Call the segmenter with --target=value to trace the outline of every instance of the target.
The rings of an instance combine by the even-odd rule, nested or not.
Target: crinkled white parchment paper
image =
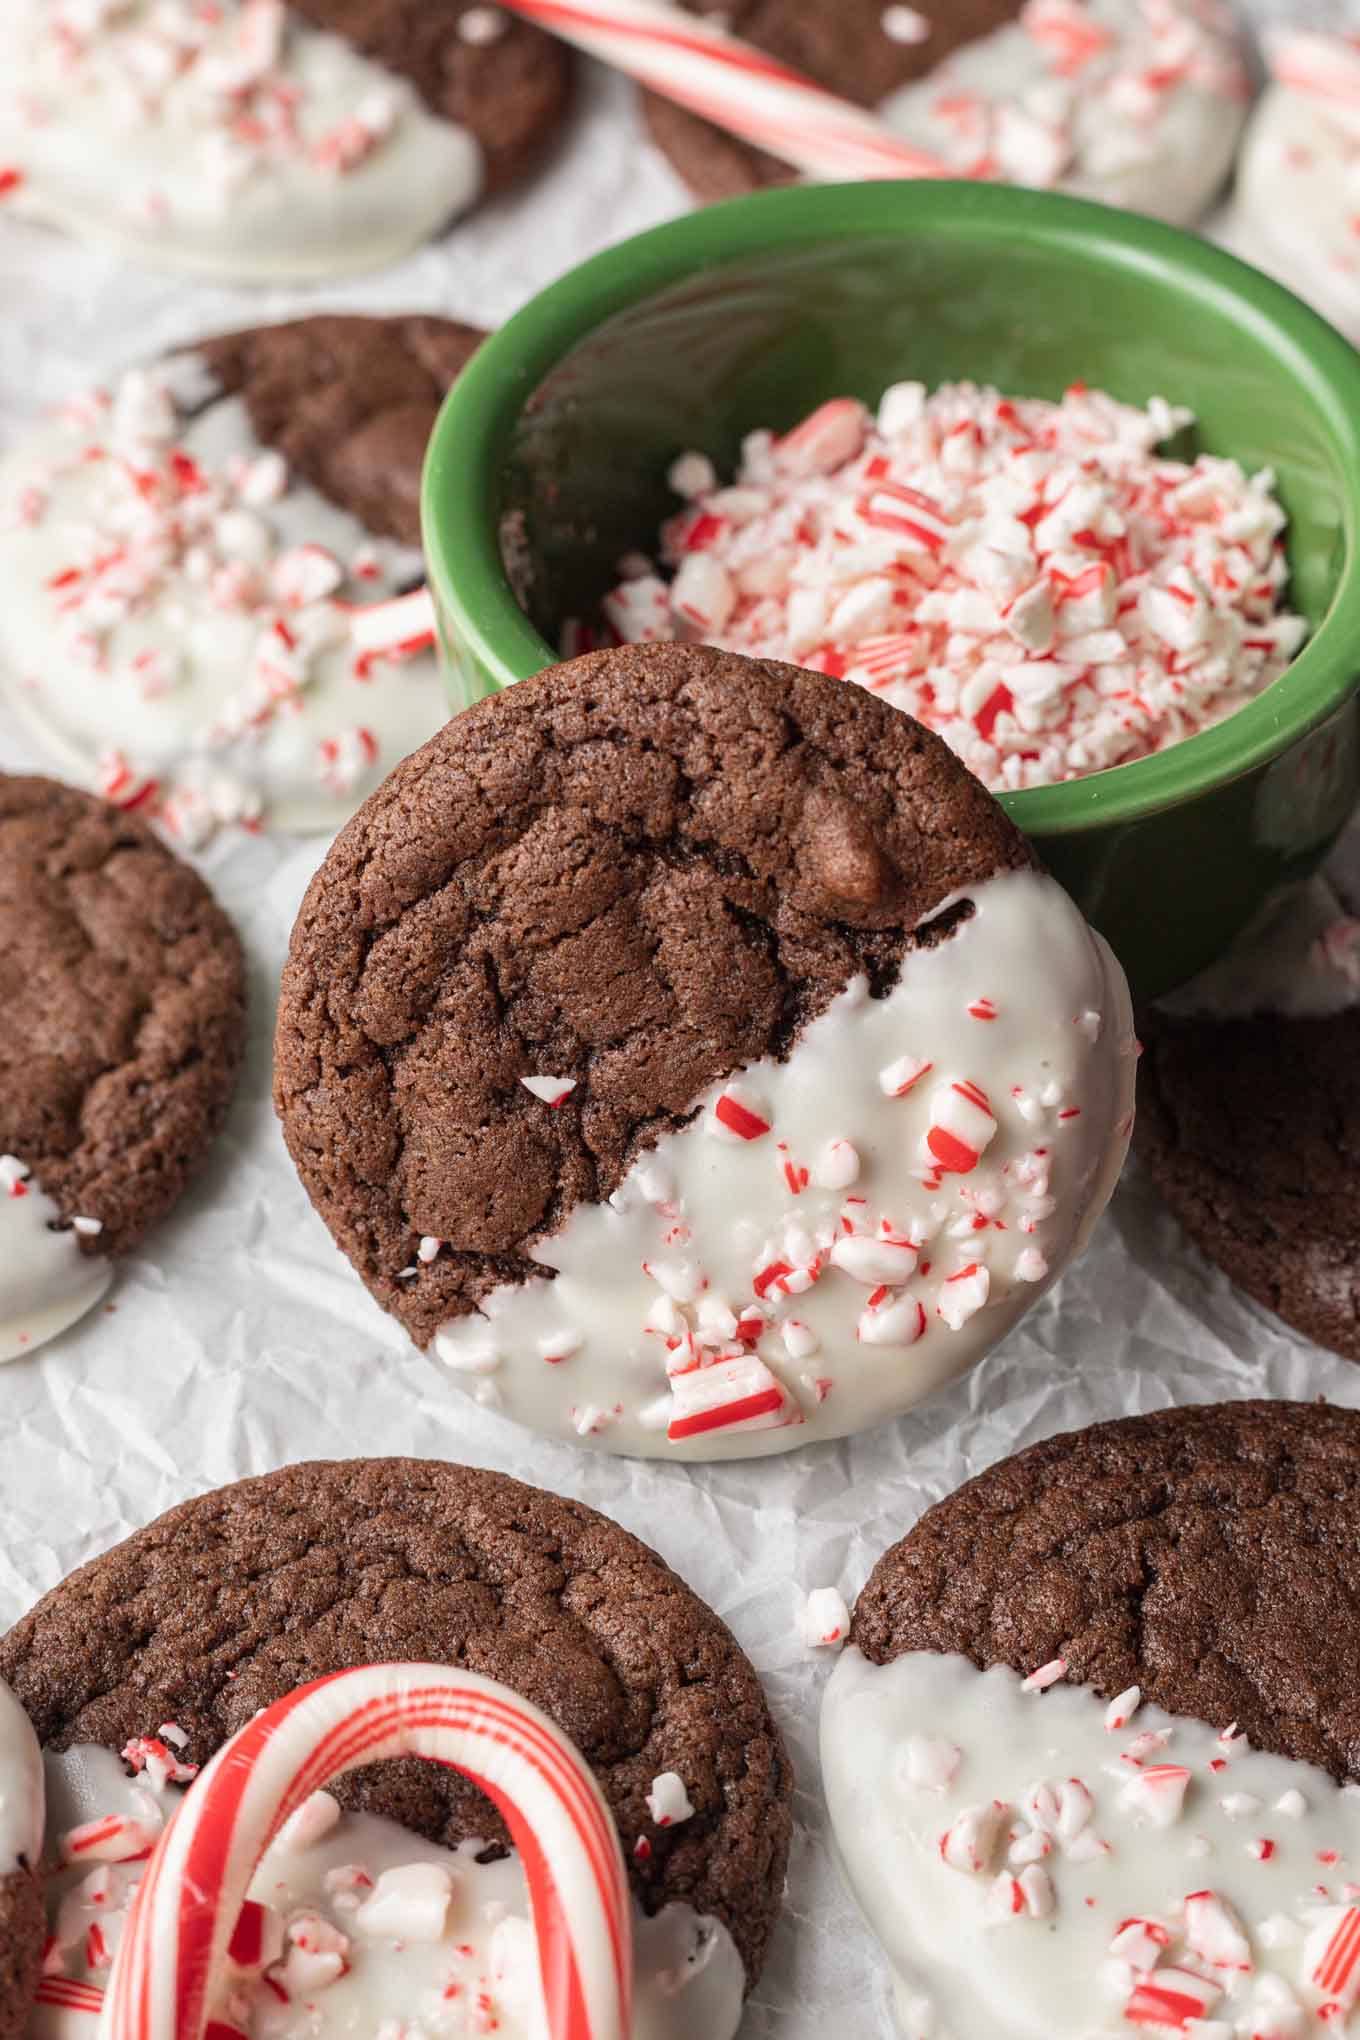
[[[599,1506],[651,1542],[728,1621],[761,1672],[797,1768],[796,1833],[785,1918],[743,2027],[744,2040],[812,2040],[832,2028],[878,2040],[892,2033],[881,1962],[840,1885],[828,1848],[816,1761],[816,1714],[828,1662],[801,1647],[796,1620],[804,1589],[835,1583],[851,1598],[877,1557],[933,1501],[999,1457],[1054,1431],[1169,1404],[1256,1395],[1330,1398],[1360,1407],[1360,1372],[1313,1347],[1241,1297],[1188,1246],[1133,1171],[1083,1261],[978,1372],[896,1427],[777,1459],[696,1469],[615,1460],[528,1435],[466,1401],[371,1302],[309,1207],[286,1156],[269,1104],[269,1046],[276,984],[294,911],[325,843],[223,836],[199,861],[239,926],[250,957],[253,1006],[249,1065],[224,1138],[179,1212],[120,1271],[103,1310],[32,1358],[0,1369],[0,1623],[8,1623],[65,1574],[184,1497],[306,1457],[423,1453],[492,1466]],[[318,308],[439,311],[493,325],[573,261],[684,208],[681,188],[642,138],[626,85],[594,75],[576,124],[548,174],[526,193],[480,213],[393,271],[328,292],[247,294],[165,281],[47,235],[0,221],[0,442],[42,407],[135,358],[207,333]],[[0,727],[0,768],[43,766]]]

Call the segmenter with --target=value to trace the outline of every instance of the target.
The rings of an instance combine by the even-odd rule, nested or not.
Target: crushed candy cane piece
[[[680,1824],[692,1817],[695,1810],[683,1781],[674,1771],[661,1774],[654,1778],[646,1799],[649,1815],[656,1825],[663,1828]]]
[[[834,1588],[821,1588],[810,1591],[803,1606],[801,1628],[803,1641],[809,1648],[839,1650],[847,1640],[850,1617],[844,1597]]]
[[[1283,516],[1268,469],[1249,477],[1235,461],[1204,453],[1188,464],[1158,451],[1190,418],[1159,398],[1140,410],[1080,384],[1055,404],[960,383],[932,391],[906,380],[885,393],[874,419],[853,399],[831,399],[780,440],[752,432],[735,484],[697,491],[703,456],[682,456],[686,506],[663,527],[658,557],[671,582],[652,574],[647,607],[629,609],[626,581],[607,598],[604,609],[625,639],[685,638],[696,631],[731,651],[792,660],[873,690],[935,729],[992,788],[1011,790],[1075,778],[1167,747],[1251,700],[1282,673],[1306,635],[1304,621],[1284,608]],[[1029,0],[1044,49],[1064,52],[1049,88],[1063,104],[1006,102],[983,117],[983,171],[1048,186],[1066,173],[1071,147],[1064,94],[1107,32],[1072,0]],[[1110,104],[1137,133],[1185,65],[1185,10],[1167,9],[1150,33],[1167,39],[1167,64],[1109,80]],[[982,101],[942,94],[965,124]],[[916,22],[915,10],[890,8],[883,18]]]

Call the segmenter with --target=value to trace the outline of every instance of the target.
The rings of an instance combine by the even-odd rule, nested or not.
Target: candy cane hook
[[[632,1953],[629,1896],[616,1830],[599,1790],[583,1760],[546,1715],[509,1689],[476,1674],[434,1665],[402,1664],[347,1670],[300,1688],[257,1715],[217,1752],[162,1835],[134,1900],[100,2015],[98,2040],[203,2040],[211,1989],[256,1868],[281,1825],[312,1793],[352,1768],[414,1754],[461,1771],[498,1805],[524,1864],[551,2040],[627,2040],[631,2030]]]

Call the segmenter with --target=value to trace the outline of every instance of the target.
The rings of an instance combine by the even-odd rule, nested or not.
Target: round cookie
[[[1251,1402],[1157,1412],[1050,1439],[998,1464],[934,1507],[877,1564],[855,1607],[848,1649],[829,1681],[822,1720],[823,1769],[832,1821],[850,1881],[890,1957],[913,2030],[973,2035],[1126,2033],[1130,2024],[1185,2031],[1187,2019],[1219,2021],[1226,2032],[1322,2034],[1354,1999],[1353,1965],[1339,1951],[1360,1936],[1353,1865],[1360,1859],[1360,1722],[1360,1415],[1322,1405]]]
[[[67,770],[120,803],[155,813],[178,840],[197,845],[222,821],[331,831],[448,713],[427,620],[395,604],[421,577],[418,495],[424,448],[441,398],[483,337],[477,330],[438,318],[326,316],[218,337],[71,402],[0,462],[0,569],[9,595],[0,622],[0,693],[33,738]]]
[[[336,841],[303,901],[283,978],[274,1089],[286,1139],[309,1195],[371,1291],[472,1393],[522,1421],[628,1452],[694,1458],[780,1451],[896,1414],[982,1356],[1083,1243],[1119,1172],[1132,1113],[1133,1041],[1123,974],[997,807],[942,742],[865,691],[768,661],[672,643],[600,652],[553,669],[465,712],[397,770]]]
[[[734,34],[847,100],[878,111],[888,125],[945,162],[954,174],[1067,190],[1179,221],[1198,218],[1228,173],[1247,94],[1233,23],[1212,0],[1181,0],[1163,7],[1136,0],[971,0],[923,10],[876,0],[852,0],[831,12],[788,0],[737,0],[719,18]],[[645,109],[651,133],[696,195],[706,202],[793,180],[791,168],[655,94],[646,94]],[[702,0],[683,0],[693,13],[711,13]]]
[[[91,1745],[116,1753],[172,1724],[174,1767],[201,1764],[257,1710],[309,1679],[355,1664],[417,1660],[469,1668],[508,1684],[551,1714],[591,1764],[617,1822],[636,1900],[647,1917],[678,1903],[720,1927],[739,1953],[748,1989],[759,1975],[782,1890],[790,1833],[791,1771],[757,1677],[724,1624],[641,1542],[595,1511],[490,1472],[435,1462],[397,1459],[299,1465],[202,1496],[175,1509],[60,1584],[0,1642],[0,1673],[13,1684],[49,1754]],[[384,1818],[446,1847],[505,1838],[500,1816],[460,1774],[410,1758],[355,1772],[334,1788],[346,1809]],[[669,1801],[665,1820],[647,1802],[673,1772],[692,1811]]]
[[[0,1359],[24,1353],[84,1313],[108,1284],[108,1257],[129,1251],[174,1204],[223,1122],[242,1059],[245,1035],[244,965],[237,936],[203,881],[168,850],[141,819],[48,779],[0,775],[0,996],[7,1019],[0,1045]]]
[[[571,57],[553,38],[499,8],[465,0],[433,8],[412,0],[236,0],[205,9],[190,0],[130,0],[117,7],[38,6],[11,40],[0,95],[0,161],[8,210],[64,229],[154,267],[241,284],[306,283],[387,265],[442,229],[452,217],[521,176],[556,136],[571,98]]]
[[[0,2040],[22,2040],[38,1985],[45,1931],[42,1893],[38,1875],[43,1839],[43,1797],[41,1761],[36,1738],[27,1717],[6,1686],[0,1681]]]
[[[1360,205],[1360,51],[1350,37],[1310,30],[1281,30],[1265,39],[1273,77],[1253,113],[1243,137],[1230,231],[1240,250],[1305,296],[1353,340],[1360,338],[1360,265],[1354,225]]]
[[[1160,1194],[1197,1245],[1246,1292],[1309,1337],[1354,1361],[1360,1354],[1360,1007],[1291,1018],[1267,1012],[1238,1018],[1147,1015],[1142,1023],[1145,1052],[1140,1068],[1139,1154]]]

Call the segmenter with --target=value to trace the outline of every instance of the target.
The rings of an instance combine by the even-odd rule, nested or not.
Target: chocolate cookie
[[[38,8],[13,25],[0,108],[0,158],[7,170],[7,211],[49,223],[153,267],[247,285],[294,285],[386,266],[444,229],[450,220],[527,171],[561,129],[570,98],[573,58],[561,43],[513,15],[473,0],[431,7],[418,0],[225,0],[209,8],[188,0],[131,0],[115,9],[86,10],[78,29]]]
[[[258,442],[281,453],[291,468],[374,535],[420,545],[420,479],[426,445],[445,394],[486,335],[479,328],[427,315],[375,317],[322,314],[209,339],[194,351],[221,392],[241,396]]]
[[[721,27],[852,103],[874,110],[906,86],[930,77],[952,53],[1016,21],[1024,0],[951,0],[950,6],[908,20],[911,10],[886,6],[879,0],[851,0],[833,11],[792,0],[737,0],[722,9]],[[709,203],[796,179],[789,164],[726,133],[672,101],[647,91],[643,100],[646,122],[653,136],[698,198]],[[697,0],[682,0],[689,11],[702,16],[713,12]]]
[[[40,1759],[32,1727],[11,1692],[0,1682],[0,2040],[22,2040],[37,1989],[45,1935],[45,1921],[38,1872],[42,1846],[42,1801]]]
[[[823,1771],[831,1817],[852,1884],[924,2029],[928,2006],[949,2031],[1127,2033],[1130,2024],[1175,2031],[1207,2019],[1233,2030],[1322,2035],[1352,2001],[1360,1921],[1353,1867],[1360,1858],[1360,1702],[1360,1414],[1321,1405],[1253,1402],[1161,1411],[1050,1439],[996,1465],[935,1507],[880,1560],[855,1606],[848,1649],[828,1684],[822,1719]]]
[[[535,1424],[601,1440],[610,1449],[702,1455],[777,1450],[893,1413],[976,1360],[1080,1244],[1108,1194],[1128,1137],[1133,1047],[1122,975],[996,805],[939,740],[868,693],[793,668],[683,644],[593,653],[466,711],[391,776],[335,843],[302,904],[283,978],[274,1095],[290,1150],[314,1203],[376,1298],[477,1393]],[[876,1349],[919,1345],[910,1367]]]
[[[295,11],[320,29],[339,36],[373,62],[411,83],[430,114],[472,133],[481,151],[486,196],[501,190],[529,171],[559,134],[571,96],[574,57],[564,43],[513,14],[478,0],[460,0],[432,9],[426,0],[289,0]]]
[[[185,353],[130,370],[105,390],[71,402],[0,462],[0,560],[9,599],[0,621],[0,691],[29,732],[69,772],[124,801],[134,792],[176,838],[197,845],[221,822],[334,831],[395,763],[440,727],[448,711],[427,618],[397,599],[421,580],[419,494],[424,447],[442,398],[483,337],[475,328],[427,316],[319,316],[214,338]]]
[[[115,1752],[170,1721],[184,1737],[178,1757],[199,1765],[258,1709],[315,1676],[356,1664],[417,1660],[470,1668],[508,1684],[550,1713],[591,1763],[617,1822],[635,1894],[648,1915],[677,1900],[722,1923],[739,1949],[749,1986],[758,1977],[781,1896],[790,1832],[791,1777],[786,1756],[755,1674],[724,1624],[643,1544],[595,1511],[485,1470],[396,1459],[299,1465],[186,1502],[78,1572],[45,1597],[0,1643],[0,1665],[49,1750],[94,1743]],[[445,1846],[506,1835],[498,1813],[460,1774],[411,1758],[355,1772],[334,1788],[345,1806],[383,1815]],[[663,1826],[648,1812],[648,1791],[668,1771],[680,1778],[694,1812]]]
[[[1067,1680],[1089,1683],[1106,1700],[1137,1684],[1147,1702],[1219,1725],[1234,1721],[1253,1746],[1322,1766],[1339,1780],[1360,1776],[1360,1625],[1345,1611],[1360,1604],[1360,1415],[1326,1405],[1247,1402],[1163,1411],[1052,1438],[998,1464],[938,1504],[878,1562],[855,1607],[850,1639],[876,1665],[910,1651],[958,1652],[980,1667],[1000,1663],[1024,1674],[1062,1658]]]
[[[103,1257],[128,1252],[175,1203],[221,1125],[236,1082],[245,1040],[244,964],[236,934],[202,880],[162,845],[140,818],[45,778],[0,776],[0,998],[7,1018],[0,1047],[0,1333],[0,1356],[9,1357],[78,1316],[104,1284]]]
[[[1149,1014],[1142,1025],[1146,1051],[1141,1068],[1138,1150],[1163,1198],[1199,1247],[1251,1296],[1311,1338],[1352,1360],[1360,1355],[1360,1009],[1316,1017],[1177,1018]]]
[[[1199,215],[1227,176],[1248,93],[1233,26],[1227,12],[1191,5],[1160,13],[1128,0],[1059,8],[1022,4],[1022,0],[958,0],[946,7],[924,8],[860,0],[830,10],[795,0],[737,0],[716,18],[735,35],[841,97],[876,113],[909,143],[930,153],[950,174],[1064,189],[1185,222]],[[794,180],[787,163],[719,130],[684,108],[649,92],[644,102],[650,132],[698,197],[710,201]],[[705,0],[683,0],[692,13],[713,16]]]

